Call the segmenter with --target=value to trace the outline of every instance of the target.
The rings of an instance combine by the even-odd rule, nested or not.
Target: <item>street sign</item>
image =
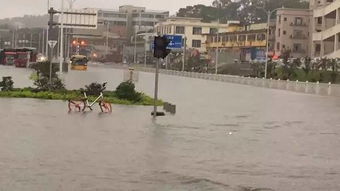
[[[58,41],[53,40],[49,40],[48,43],[50,48],[52,49],[56,46],[57,42]]]
[[[60,15],[59,18],[59,23],[63,22],[64,29],[65,28],[69,28],[88,29],[97,29],[98,21],[98,10],[96,9],[81,9],[79,10],[75,9],[71,9],[63,12],[63,19]]]
[[[183,44],[182,36],[178,35],[165,35],[170,41],[169,45],[166,47],[169,49],[181,49]],[[154,47],[154,43],[151,43],[151,48],[153,51]]]
[[[167,48],[170,49],[181,49],[182,47],[182,36],[180,35],[165,35],[167,38],[168,40],[169,38],[170,42]]]

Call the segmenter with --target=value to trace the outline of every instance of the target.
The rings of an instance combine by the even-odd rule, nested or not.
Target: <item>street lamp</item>
[[[259,9],[264,11],[265,13],[266,11],[267,17],[267,27],[266,44],[266,54],[265,71],[265,79],[267,79],[268,61],[269,55],[268,57],[269,51],[269,37],[270,25],[270,21],[271,15],[279,9],[280,9],[282,8],[278,8],[273,10],[267,10],[263,8],[259,8]]]
[[[217,42],[216,51],[215,66],[215,74],[219,73],[218,72],[218,68],[219,56],[219,32],[220,16],[220,3],[216,0],[215,1],[217,9],[217,18],[218,16],[217,25]]]
[[[108,55],[109,43],[109,39],[110,25],[109,21],[106,22],[106,28],[107,26],[106,31],[106,52],[105,50],[106,54],[107,55]]]

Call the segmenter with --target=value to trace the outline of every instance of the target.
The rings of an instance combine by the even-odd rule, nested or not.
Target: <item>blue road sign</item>
[[[181,49],[182,47],[182,36],[178,35],[165,35],[170,41],[170,42],[167,48],[170,49]]]
[[[170,42],[167,48],[170,49],[181,49],[183,45],[182,40],[182,36],[178,35],[165,35],[170,41]],[[154,49],[154,43],[151,43],[151,49]]]

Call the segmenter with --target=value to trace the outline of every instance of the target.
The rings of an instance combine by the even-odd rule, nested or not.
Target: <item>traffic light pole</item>
[[[157,116],[157,107],[158,93],[158,89],[159,73],[159,68],[160,60],[162,59],[158,59],[156,63],[155,81],[155,85],[154,100],[154,108],[153,117],[156,118]]]

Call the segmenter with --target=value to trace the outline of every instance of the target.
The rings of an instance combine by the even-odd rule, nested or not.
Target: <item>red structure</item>
[[[35,48],[19,48],[15,49],[4,49],[0,51],[0,64],[5,65],[14,65],[17,67],[27,67],[28,64],[32,62],[36,62],[37,58],[37,53]]]

